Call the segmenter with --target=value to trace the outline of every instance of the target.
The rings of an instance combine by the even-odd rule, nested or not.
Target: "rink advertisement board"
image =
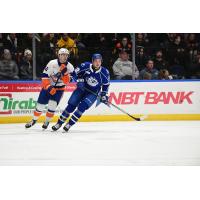
[[[200,120],[200,81],[195,80],[193,81],[121,81],[115,81],[111,82],[109,93],[110,98],[109,99],[112,103],[123,109],[136,117],[146,114],[149,116],[146,120]],[[30,119],[34,111],[39,93],[41,89],[41,81],[33,82],[6,82],[0,82],[0,123],[8,123],[25,122]],[[117,120],[122,121],[133,120],[115,108],[106,106],[103,103],[96,107],[96,102],[89,110],[87,110],[80,121],[108,121]],[[66,106],[69,98],[72,93],[76,88],[76,83],[70,83],[66,88],[64,95],[58,107],[53,121],[55,121]],[[40,120],[44,120],[43,116]]]

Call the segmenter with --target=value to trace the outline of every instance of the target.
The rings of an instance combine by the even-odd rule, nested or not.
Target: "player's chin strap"
[[[147,118],[149,116],[145,115],[144,115],[139,118],[135,117],[128,113],[124,110],[117,106],[111,102],[108,102],[109,105],[111,105],[120,111],[127,115],[133,119],[137,121],[141,121]],[[89,89],[84,87],[85,90],[97,96],[98,99],[101,99],[101,96],[97,94]]]

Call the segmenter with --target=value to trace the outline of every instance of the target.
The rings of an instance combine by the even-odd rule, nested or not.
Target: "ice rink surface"
[[[69,133],[62,133],[62,128],[57,132],[51,132],[50,127],[55,123],[51,123],[48,130],[42,131],[41,124],[37,124],[33,127],[29,129],[25,129],[23,124],[0,124],[0,165],[200,165],[200,121],[144,121],[140,122],[83,122],[78,123],[70,129]]]

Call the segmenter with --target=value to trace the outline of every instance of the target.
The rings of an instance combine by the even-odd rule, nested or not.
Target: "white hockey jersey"
[[[64,81],[63,83],[62,79],[59,79],[58,82],[57,81],[58,77],[57,75],[60,71],[61,64],[58,59],[56,59],[49,61],[49,62],[45,68],[42,75],[42,79],[49,78],[50,80],[50,84],[53,86],[55,86],[55,85],[59,87],[65,86]],[[73,65],[69,62],[66,62],[66,64],[67,72],[65,73],[71,74],[69,73],[73,73],[74,69]],[[58,83],[57,84],[55,83],[57,82]]]

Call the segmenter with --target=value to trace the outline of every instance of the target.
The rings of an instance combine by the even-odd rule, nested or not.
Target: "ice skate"
[[[32,120],[25,125],[25,128],[29,128],[33,126],[36,122],[37,120],[32,119]]]
[[[55,131],[56,131],[63,125],[58,123],[56,124],[53,126],[52,125],[52,130]]]

